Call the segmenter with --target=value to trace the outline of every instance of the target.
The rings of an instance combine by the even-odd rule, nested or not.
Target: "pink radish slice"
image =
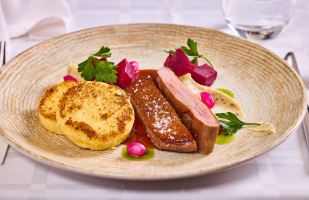
[[[138,73],[139,67],[139,65],[137,61],[131,61],[130,63],[134,72],[137,73]]]
[[[127,146],[127,152],[133,156],[138,157],[143,156],[146,152],[146,148],[143,144],[136,142],[135,142],[131,143],[131,144]]]
[[[132,67],[130,63],[125,59],[124,59],[119,63],[117,65],[118,67],[114,69],[119,73],[115,74],[117,75],[117,80],[116,85],[120,86],[123,89],[132,82],[136,79],[136,77]]]
[[[206,92],[204,92],[200,93],[200,94],[202,102],[206,104],[208,108],[211,108],[209,109],[213,108],[215,103],[214,104],[214,100],[212,96],[212,95]]]
[[[73,77],[69,75],[63,77],[64,81],[71,80],[77,82],[77,80]]]

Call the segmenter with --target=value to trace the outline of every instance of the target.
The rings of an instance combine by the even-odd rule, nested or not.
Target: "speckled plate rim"
[[[69,171],[97,177],[110,178],[114,179],[129,180],[153,181],[154,180],[168,180],[193,177],[205,175],[219,172],[242,165],[249,161],[266,153],[278,146],[288,139],[291,135],[301,124],[306,112],[307,108],[307,95],[305,86],[301,78],[295,70],[284,60],[269,50],[255,43],[249,41],[245,39],[224,33],[219,31],[200,27],[180,25],[169,24],[155,23],[141,23],[143,25],[168,25],[177,26],[185,28],[198,28],[202,30],[211,31],[217,34],[222,34],[230,37],[237,38],[236,40],[241,40],[246,42],[249,44],[254,45],[260,48],[284,64],[293,74],[297,79],[302,86],[303,100],[302,104],[299,106],[302,106],[302,114],[298,118],[297,123],[281,138],[265,146],[258,151],[256,151],[233,162],[231,162],[225,165],[221,165],[210,169],[201,168],[198,170],[194,169],[182,171],[160,173],[160,175],[154,176],[144,176],[124,175],[104,173],[98,172],[91,170],[87,170],[83,168],[77,166],[69,165],[65,165],[57,161],[53,160],[41,155],[34,153],[25,149],[18,145],[16,141],[12,140],[10,136],[10,132],[5,132],[0,126],[0,134],[8,141],[9,145],[13,147],[23,154],[39,162],[61,169]],[[77,31],[59,36],[45,41],[36,45],[22,52],[13,58],[3,66],[0,70],[0,72],[7,67],[10,63],[15,61],[19,57],[26,53],[32,49],[44,44],[50,43],[62,37],[67,36],[73,36],[80,32],[98,29],[102,26]],[[124,24],[104,26],[105,27],[139,25],[140,23],[136,24]]]

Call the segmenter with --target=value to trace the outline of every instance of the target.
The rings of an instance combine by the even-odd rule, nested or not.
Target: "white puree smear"
[[[232,98],[228,95],[216,89],[201,85],[197,83],[191,78],[191,74],[189,73],[187,74],[180,77],[179,78],[184,85],[191,90],[192,94],[193,92],[200,100],[200,95],[198,95],[202,92],[206,92],[209,93],[213,96],[215,104],[213,108],[211,110],[214,114],[217,113],[233,112],[239,119],[244,119],[245,115],[240,105]]]
[[[84,81],[86,80],[82,77],[81,76],[81,72],[78,72],[77,66],[71,62],[70,63],[68,67],[67,74],[73,77],[78,81]]]
[[[271,134],[276,133],[276,131],[273,125],[268,123],[261,122],[257,122],[261,125],[260,126],[256,125],[244,126],[243,130],[244,129],[245,129],[251,132],[253,136],[257,137],[261,137],[266,136]]]

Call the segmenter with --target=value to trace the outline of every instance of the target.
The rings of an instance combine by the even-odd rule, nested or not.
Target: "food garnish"
[[[236,133],[239,130],[245,125],[261,125],[257,123],[246,123],[238,119],[236,115],[230,112],[226,112],[228,113],[219,113],[215,114],[219,119],[220,124],[224,129],[223,133],[230,135],[232,135]]]
[[[195,67],[190,61],[182,49],[177,49],[174,53],[173,55],[169,55],[164,64],[164,66],[170,68],[177,76],[181,76],[193,71],[195,68]]]
[[[233,112],[239,119],[241,119],[245,118],[245,115],[241,107],[237,102],[237,101],[228,95],[216,89],[199,84],[192,79],[191,74],[187,74],[178,78],[187,88],[189,88],[192,93],[196,95],[202,92],[206,92],[211,94],[214,100],[214,106],[211,110],[214,114],[217,113]],[[196,96],[200,99],[200,95]]]
[[[217,77],[217,71],[215,70],[207,64],[203,64],[205,65],[198,66],[191,72],[190,72],[193,79],[198,83],[202,85],[208,86],[209,87],[213,84]]]
[[[231,91],[227,89],[222,88],[218,88],[216,89],[226,94],[232,98],[234,98],[234,93]]]
[[[216,144],[219,145],[225,145],[231,143],[233,140],[234,142],[235,136],[236,135],[229,135],[222,133],[220,134],[219,134],[216,140]]]
[[[197,43],[190,39],[189,38],[187,42],[189,49],[187,47],[175,45],[175,50],[165,51],[169,54],[163,66],[170,68],[177,76],[182,76],[186,74],[191,73],[193,79],[200,84],[207,86],[211,86],[217,78],[217,71],[213,69],[213,65],[203,55],[199,55],[197,48]],[[205,64],[198,67],[198,58],[204,58],[209,64]]]
[[[135,157],[137,156],[132,156],[132,155],[128,153],[127,148],[127,146],[125,146],[122,150],[121,155],[122,153],[122,157],[128,160],[135,161],[143,161],[148,160],[153,158],[155,154],[155,151],[152,149],[146,148],[146,151],[144,155],[143,156]]]
[[[120,86],[123,89],[132,82],[136,79],[136,77],[131,65],[127,60],[128,59],[124,59],[119,63],[117,64],[117,68],[115,69],[117,72],[117,77],[116,85]]]
[[[133,70],[135,74],[138,73],[139,69],[139,65],[137,61],[131,61],[130,64],[131,65]]]
[[[143,156],[146,152],[146,148],[143,144],[136,142],[135,142],[131,143],[131,144],[127,146],[127,152],[133,156],[138,157]]]
[[[254,137],[261,137],[276,133],[276,131],[274,125],[273,125],[269,123],[259,122],[261,124],[258,126],[251,126],[246,128],[246,130],[250,131]]]
[[[211,94],[206,92],[202,92],[198,95],[200,95],[201,99],[202,102],[206,104],[209,109],[210,107],[210,109],[214,107],[215,103],[214,104],[214,100]]]
[[[89,56],[88,59],[83,62],[78,64],[79,68],[78,67],[78,72],[82,72],[81,75],[84,79],[88,81],[92,81],[94,79],[100,82],[105,81],[103,82],[110,83],[116,83],[117,78],[116,73],[117,75],[117,71],[114,69],[118,66],[115,66],[113,62],[110,62],[96,59],[96,57],[105,58],[111,57],[110,49],[107,47],[103,46],[98,52]]]
[[[85,81],[85,80],[82,76],[81,78],[81,74],[82,73],[78,72],[78,66],[71,62],[70,61],[67,71],[67,75],[69,75],[73,77],[78,81]]]
[[[187,56],[191,63],[194,64],[196,63],[197,58],[204,58],[209,64],[213,69],[213,66],[210,61],[203,56],[204,55],[199,55],[197,48],[197,43],[190,39],[188,39],[187,44],[189,48],[183,46],[175,45],[175,50],[173,50],[165,51],[165,52],[170,54],[173,55],[178,49],[182,49]]]
[[[77,81],[74,77],[70,75],[67,75],[63,77],[64,81],[73,80],[71,81],[77,82]]]

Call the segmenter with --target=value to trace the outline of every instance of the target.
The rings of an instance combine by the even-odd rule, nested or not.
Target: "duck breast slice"
[[[139,117],[142,121],[146,129],[147,134],[150,138],[153,144],[159,149],[181,152],[188,152],[197,151],[197,146],[195,141],[190,133],[179,117],[174,109],[156,86],[151,77],[149,75],[148,77],[144,76],[133,81],[125,90],[131,98],[131,102],[137,113]]]
[[[157,80],[159,88],[166,98],[174,108],[177,113],[196,141],[199,152],[206,154],[208,154],[212,152],[214,148],[215,142],[219,132],[220,128],[219,122],[215,115],[211,112],[209,108],[198,99],[178,78],[169,68],[163,67],[158,70],[158,76]]]

